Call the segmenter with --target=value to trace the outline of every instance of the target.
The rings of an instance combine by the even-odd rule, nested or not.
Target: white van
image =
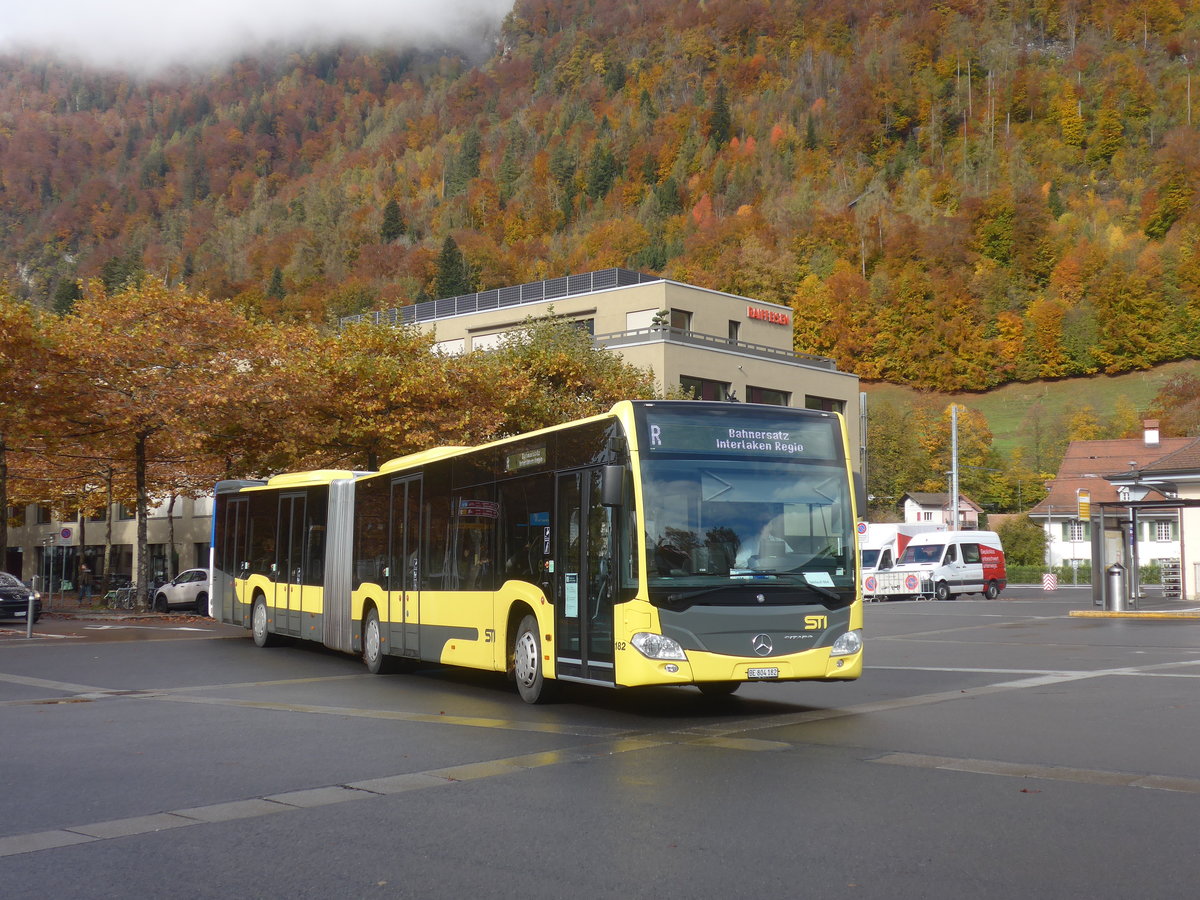
[[[913,536],[894,567],[889,571],[876,574],[876,595],[890,598],[909,597],[932,597],[939,600],[954,599],[958,594],[979,593],[993,600],[1007,585],[1005,558],[1000,538],[994,531],[929,532]]]
[[[862,523],[859,529],[860,537],[861,573],[864,597],[871,598],[878,594],[877,574],[891,569],[901,557],[909,542],[915,535],[933,531],[945,531],[945,526],[941,524],[895,523]]]

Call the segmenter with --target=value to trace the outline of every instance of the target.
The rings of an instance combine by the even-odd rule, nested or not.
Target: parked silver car
[[[208,592],[209,574],[207,569],[189,569],[180,573],[171,581],[161,586],[156,590],[152,606],[156,611],[163,612],[174,609],[194,609],[197,613],[207,616],[209,612],[209,596]]]

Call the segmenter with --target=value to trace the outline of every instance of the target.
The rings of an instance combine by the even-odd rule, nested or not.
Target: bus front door
[[[297,636],[301,634],[304,584],[306,568],[305,549],[305,530],[307,507],[307,493],[281,494],[279,501],[278,524],[277,533],[280,537],[275,575],[275,628],[282,634]]]
[[[420,594],[419,546],[422,491],[422,477],[418,475],[392,481],[390,505],[391,534],[390,543],[391,548],[388,581],[388,621],[384,626],[388,640],[388,649],[391,654],[414,658],[419,657]]]
[[[601,468],[594,468],[559,475],[555,539],[556,670],[559,675],[610,684],[614,683],[613,608],[615,564],[614,557],[613,510],[600,503]]]

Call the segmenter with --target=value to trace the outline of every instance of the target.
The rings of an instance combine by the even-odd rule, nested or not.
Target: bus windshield
[[[706,588],[760,582],[808,586],[816,592],[835,597],[854,588],[854,556],[848,483],[844,466],[831,462],[695,458],[646,459],[642,468],[647,571],[650,588]]]

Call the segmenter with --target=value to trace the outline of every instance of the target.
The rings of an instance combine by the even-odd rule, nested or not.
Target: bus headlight
[[[836,639],[831,648],[830,655],[833,657],[850,655],[860,652],[863,646],[862,630],[850,630]]]
[[[686,656],[681,646],[675,640],[660,634],[640,632],[633,635],[631,642],[635,648],[648,658],[655,659],[686,660]]]

